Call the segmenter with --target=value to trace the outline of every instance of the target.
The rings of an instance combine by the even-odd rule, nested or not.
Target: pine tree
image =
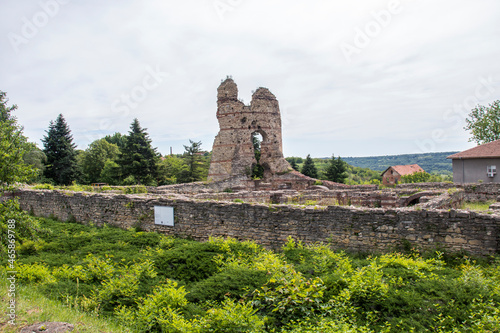
[[[121,155],[119,162],[123,169],[123,173],[127,183],[137,183],[145,185],[155,185],[158,169],[159,155],[156,150],[151,144],[152,142],[145,128],[141,128],[140,123],[136,117],[131,124],[129,133],[125,141],[125,146],[121,151]]]
[[[44,175],[49,179],[53,180],[56,184],[65,185],[69,185],[78,178],[79,174],[76,156],[77,157],[76,146],[73,142],[73,138],[69,127],[62,114],[59,114],[55,122],[51,121],[46,135],[42,140],[44,147],[43,151],[47,157],[46,168]]]
[[[307,156],[302,167],[301,173],[312,178],[318,178],[318,174],[317,169],[314,163],[314,162],[310,156],[311,155],[307,155]]]
[[[202,152],[201,147],[202,142],[195,142],[189,139],[190,146],[184,145],[185,151],[183,158],[187,167],[187,169],[181,171],[178,181],[182,183],[187,183],[202,180],[203,176],[203,157],[198,153]]]
[[[27,139],[23,134],[23,128],[17,123],[17,119],[11,113],[18,107],[15,105],[8,107],[7,104],[8,100],[5,92],[0,91],[0,191],[10,190],[14,189],[13,185],[17,182],[25,182],[36,175],[36,169],[24,162],[23,158],[25,154],[31,150],[33,146],[28,143]]]
[[[299,169],[299,168],[295,159],[296,158],[293,158],[289,160],[290,165],[294,170],[298,171]]]
[[[336,160],[333,154],[332,158],[325,172],[325,175],[326,179],[335,182],[340,183],[344,183],[346,178],[347,178],[347,166],[346,162],[341,159],[340,155]]]

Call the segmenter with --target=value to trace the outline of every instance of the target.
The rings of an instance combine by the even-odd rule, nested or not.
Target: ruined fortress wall
[[[269,177],[276,173],[283,172],[291,168],[284,158],[282,151],[281,120],[278,100],[267,88],[259,88],[253,94],[251,104],[247,106],[238,99],[238,88],[232,79],[228,78],[218,87],[217,114],[220,129],[214,141],[208,178],[215,181],[225,180],[231,177],[244,175],[250,176],[252,165],[257,164],[252,138],[253,134],[258,133],[262,136],[260,164],[265,168],[265,176]]]
[[[454,251],[464,250],[477,255],[486,255],[498,252],[500,216],[453,210],[443,210],[373,209],[336,206],[322,207],[302,207],[290,205],[272,205],[229,203],[210,201],[196,201],[188,199],[175,200],[163,197],[105,194],[78,193],[58,191],[38,191],[24,189],[17,193],[22,208],[31,212],[38,216],[53,216],[63,220],[74,220],[85,223],[91,221],[99,226],[106,223],[123,228],[139,226],[148,231],[155,231],[171,235],[188,236],[201,241],[207,240],[209,236],[232,237],[243,240],[253,240],[269,248],[279,248],[291,236],[306,243],[321,242],[330,242],[340,249],[366,252],[392,250],[403,242],[423,248],[432,249],[439,247]],[[154,225],[154,206],[174,206],[175,218],[175,227]]]

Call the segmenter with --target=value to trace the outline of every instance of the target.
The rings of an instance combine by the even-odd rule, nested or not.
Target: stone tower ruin
[[[267,88],[259,88],[253,94],[250,105],[246,105],[238,99],[238,89],[236,83],[229,77],[218,86],[217,117],[220,129],[215,139],[212,150],[212,157],[208,176],[208,180],[219,181],[239,176],[246,176],[250,177],[253,166],[260,164],[264,171],[264,179],[270,179],[276,174],[285,173],[291,169],[290,165],[284,158],[282,149],[281,119],[278,100]],[[256,160],[253,142],[253,137],[258,134],[262,135],[262,141],[260,146],[261,152],[260,161]]]

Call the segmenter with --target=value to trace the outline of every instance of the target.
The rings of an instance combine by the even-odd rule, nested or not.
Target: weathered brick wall
[[[252,240],[271,248],[279,248],[289,235],[306,243],[321,242],[329,242],[342,249],[366,252],[392,250],[404,241],[423,248],[432,249],[439,247],[454,251],[464,250],[476,255],[486,255],[498,252],[500,216],[453,210],[427,210],[364,208],[344,207],[340,206],[316,207],[311,206],[306,208],[292,205],[272,205],[229,203],[210,201],[197,201],[189,199],[171,199],[159,196],[150,196],[78,193],[58,191],[39,191],[24,189],[17,193],[22,208],[40,216],[55,216],[62,220],[91,221],[99,226],[106,223],[124,228],[140,225],[143,229],[173,235],[188,236],[201,241],[207,240],[209,236],[228,236],[240,239]],[[175,226],[171,227],[154,225],[154,205],[175,207]]]

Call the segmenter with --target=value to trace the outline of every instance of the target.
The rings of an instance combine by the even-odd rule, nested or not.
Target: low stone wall
[[[303,207],[291,205],[271,205],[201,201],[178,197],[174,199],[160,196],[77,193],[71,192],[23,189],[16,193],[22,208],[38,216],[52,216],[64,221],[73,220],[84,223],[91,221],[98,225],[109,224],[124,228],[139,226],[143,229],[171,235],[186,236],[202,241],[207,240],[209,236],[233,237],[242,240],[253,240],[269,248],[280,248],[289,236],[307,243],[329,242],[340,249],[365,252],[393,250],[404,243],[427,249],[443,248],[452,251],[466,251],[478,255],[488,255],[498,252],[500,215],[479,214],[472,212],[449,210],[429,210],[362,208],[335,206],[320,207],[316,206]],[[173,227],[154,224],[154,206],[174,206],[175,223]]]

